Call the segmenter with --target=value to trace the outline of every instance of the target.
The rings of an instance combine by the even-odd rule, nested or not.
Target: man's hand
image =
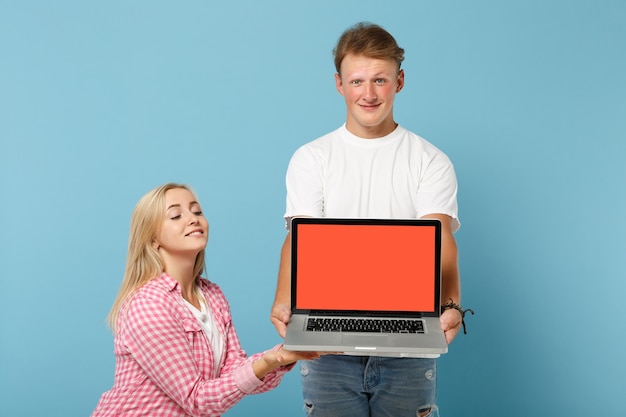
[[[463,317],[459,311],[453,308],[449,308],[444,311],[440,316],[441,328],[444,331],[447,343],[450,344],[454,339],[460,330],[462,325],[462,321]]]
[[[291,313],[289,306],[285,304],[279,303],[274,303],[271,313],[270,320],[277,330],[280,336],[283,338],[285,337],[287,324],[289,321]]]

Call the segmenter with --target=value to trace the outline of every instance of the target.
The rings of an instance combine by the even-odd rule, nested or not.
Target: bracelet
[[[442,305],[441,308],[441,313],[442,313],[446,310],[450,309],[454,309],[456,310],[461,314],[462,318],[462,323],[464,334],[467,334],[466,327],[464,319],[465,315],[468,311],[473,315],[475,314],[473,310],[469,308],[468,309],[464,309],[459,305],[455,303],[454,302],[452,298],[450,298],[448,303]]]

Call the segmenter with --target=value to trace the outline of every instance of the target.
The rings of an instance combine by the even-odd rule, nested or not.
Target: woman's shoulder
[[[141,309],[157,308],[158,307],[167,309],[172,307],[177,308],[179,303],[177,301],[180,297],[180,292],[177,288],[179,283],[165,273],[145,283],[128,299],[127,306]]]
[[[177,286],[179,285],[178,282],[165,273],[164,273],[159,276],[154,278],[146,283],[137,291],[137,295],[147,296],[154,297],[161,297],[166,295],[176,290]]]
[[[151,280],[143,285],[132,295],[127,300],[122,307],[122,311],[118,320],[118,328],[121,334],[127,331],[137,331],[150,323],[161,322],[172,317],[182,317],[184,314],[184,306],[180,301],[180,296],[170,278],[162,275]]]

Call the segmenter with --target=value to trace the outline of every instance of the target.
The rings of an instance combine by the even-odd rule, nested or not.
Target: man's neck
[[[359,125],[355,123],[351,123],[349,119],[346,122],[346,128],[349,132],[358,137],[364,139],[374,139],[383,137],[388,135],[394,131],[398,125],[393,119],[386,123],[381,124],[374,126],[365,126]]]

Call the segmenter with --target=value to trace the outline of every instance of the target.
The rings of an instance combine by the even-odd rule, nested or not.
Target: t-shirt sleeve
[[[320,162],[311,149],[304,147],[300,147],[293,155],[288,166],[286,177],[286,187],[287,191],[286,202],[286,211],[284,215],[287,229],[289,229],[289,219],[296,216],[302,216],[319,217],[323,216],[323,182]]]
[[[448,157],[444,154],[440,153],[432,160],[422,174],[419,184],[418,195],[416,200],[419,202],[417,216],[422,217],[429,214],[439,213],[448,215],[453,219],[452,226],[452,231],[455,232],[460,228],[460,222],[458,216],[458,210],[457,195],[458,187],[456,175],[453,165]]]

